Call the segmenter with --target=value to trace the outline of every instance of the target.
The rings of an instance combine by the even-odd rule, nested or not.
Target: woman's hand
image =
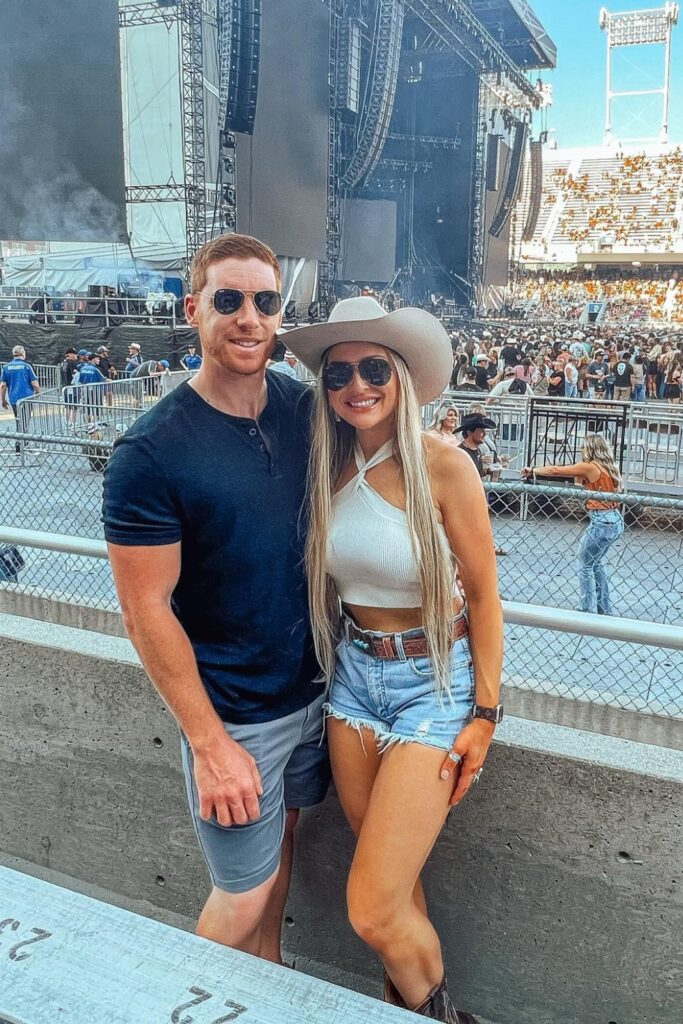
[[[477,772],[483,767],[494,732],[495,724],[479,718],[473,720],[461,730],[444,761],[440,770],[440,779],[455,784],[449,802],[451,806],[458,804],[467,793]],[[456,761],[451,757],[451,753],[456,756]]]

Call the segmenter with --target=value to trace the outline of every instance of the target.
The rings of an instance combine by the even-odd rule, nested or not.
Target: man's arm
[[[228,736],[209,699],[200,677],[190,641],[171,608],[171,598],[180,574],[181,543],[147,546],[124,545],[109,543],[108,548],[115,582],[128,634],[152,683],[174,715],[193,752],[195,781],[199,797],[199,814],[206,821],[214,814],[220,825],[243,824],[260,816],[258,797],[262,794],[260,778],[254,758]]]
[[[3,379],[0,383],[0,403],[3,408],[8,408],[9,404],[6,397],[7,393],[7,385]]]

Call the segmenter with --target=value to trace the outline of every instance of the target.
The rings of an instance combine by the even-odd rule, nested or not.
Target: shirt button
[[[257,432],[257,431],[255,428],[251,428],[249,431],[250,436],[255,436]]]
[[[266,449],[264,444],[261,444],[260,446],[260,450],[261,452],[265,452]]]

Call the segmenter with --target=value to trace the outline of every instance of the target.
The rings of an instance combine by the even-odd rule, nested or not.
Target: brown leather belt
[[[428,655],[427,639],[423,631],[416,635],[407,638],[404,634],[392,634],[380,637],[373,635],[358,628],[351,620],[346,620],[344,628],[349,640],[360,650],[367,655],[382,659],[399,660],[406,658],[423,657]],[[451,638],[452,642],[468,635],[469,631],[468,621],[465,616],[460,616],[452,622]],[[397,635],[402,636],[403,658],[399,652],[395,639]]]

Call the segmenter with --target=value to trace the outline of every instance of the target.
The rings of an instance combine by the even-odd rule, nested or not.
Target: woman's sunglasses
[[[251,297],[258,312],[266,316],[276,316],[282,308],[282,295],[276,290],[265,290],[254,292],[244,292],[237,289],[223,288],[208,296],[213,299],[213,306],[220,315],[231,315],[237,312],[242,306],[247,296]]]
[[[364,382],[374,387],[381,387],[387,385],[391,378],[393,371],[391,364],[385,359],[381,357],[367,357],[357,362],[347,362],[335,361],[327,363],[322,372],[322,381],[327,390],[338,391],[349,385],[353,377],[354,368],[358,368],[358,373]]]

